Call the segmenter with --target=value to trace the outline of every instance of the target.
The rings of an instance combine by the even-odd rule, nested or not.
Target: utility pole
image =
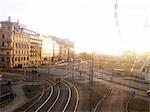
[[[90,69],[89,74],[89,84],[91,88],[93,84],[93,67],[94,63],[93,56],[93,51],[90,55],[90,65],[89,63],[90,67],[89,71]]]
[[[68,63],[70,59],[70,49],[68,47]]]
[[[48,73],[49,75],[49,71],[50,61],[50,54],[49,52],[48,64]]]
[[[74,62],[75,56],[74,58],[75,53],[74,52],[74,48],[73,51],[73,64],[72,68],[73,66],[72,71],[72,80],[74,80]]]
[[[52,61],[54,62],[55,50],[55,44],[53,42],[53,56]]]
[[[27,68],[23,67],[23,72],[25,81],[27,78],[26,69]]]
[[[94,53],[92,51],[92,58],[91,62],[92,60],[91,65],[92,63],[91,68],[92,66],[91,71],[91,87],[93,84],[93,72],[94,70],[93,69],[94,65],[93,67],[94,63],[94,57],[93,59],[94,55],[93,57]]]
[[[89,87],[91,84],[91,54],[90,52],[90,56],[89,65]]]

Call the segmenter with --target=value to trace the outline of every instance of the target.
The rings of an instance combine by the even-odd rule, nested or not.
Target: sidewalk
[[[20,81],[20,83],[19,81],[17,85],[13,85],[12,88],[16,95],[16,96],[13,100],[9,102],[9,104],[1,108],[1,112],[12,112],[13,111],[26,101],[29,99],[25,96],[24,90],[23,92],[22,86],[27,85],[32,85],[32,82],[26,82]]]

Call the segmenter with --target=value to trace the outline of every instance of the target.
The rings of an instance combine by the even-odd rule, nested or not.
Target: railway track
[[[79,94],[78,90],[75,85],[74,85],[68,81],[64,80],[63,80],[66,84],[67,82],[70,87],[72,92],[72,95],[70,103],[72,105],[68,106],[68,110],[67,108],[68,111],[76,112],[77,110],[77,109],[79,102]]]
[[[45,106],[45,108],[44,108],[39,112],[61,112],[59,111],[63,112],[68,111],[76,112],[77,110],[78,105],[79,101],[79,94],[77,89],[74,85],[69,82],[65,80],[61,80],[60,83],[58,83],[56,87],[57,91]]]
[[[26,103],[14,112],[21,112],[19,111],[28,112],[46,112],[52,112],[50,111],[61,112],[69,111],[76,112],[77,110],[77,109],[79,102],[79,93],[76,87],[71,83],[67,81],[62,79],[61,81],[56,83],[52,81],[44,81],[44,83],[48,86],[44,87],[43,85],[43,91],[32,100]]]
[[[39,103],[40,102],[41,102],[44,97],[48,95],[45,95],[49,93],[47,91],[51,92],[50,87],[52,90],[52,84],[51,86],[50,82],[46,81],[43,81],[43,83],[42,88],[43,88],[42,92],[37,95],[33,97],[23,104],[13,112],[21,112],[19,111],[23,112],[27,112],[33,110],[31,111],[35,111],[32,109],[36,109],[35,108]]]

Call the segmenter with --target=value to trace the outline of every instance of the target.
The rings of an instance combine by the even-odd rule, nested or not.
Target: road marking
[[[107,94],[105,94],[102,99],[98,102],[94,109],[94,112],[96,112],[97,108],[104,100],[104,98],[105,100],[108,95],[109,94]],[[113,91],[111,87],[110,89],[111,89],[110,95],[112,95]]]
[[[129,106],[130,99],[129,99],[126,104],[126,112],[128,112],[128,104]]]
[[[98,102],[94,109],[94,112],[96,112],[97,108],[102,102],[106,97],[108,95],[105,94],[102,99]]]

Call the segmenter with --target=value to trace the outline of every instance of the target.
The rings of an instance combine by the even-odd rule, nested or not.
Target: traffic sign
[[[130,94],[132,97],[136,96],[136,93],[133,89]]]

